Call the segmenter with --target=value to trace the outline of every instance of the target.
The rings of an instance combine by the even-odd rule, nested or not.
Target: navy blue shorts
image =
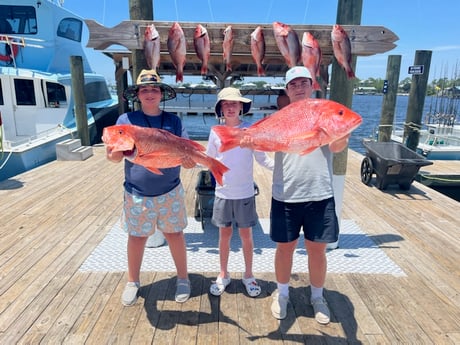
[[[338,240],[339,228],[338,221],[335,210],[335,204],[334,197],[320,201],[293,203],[280,202],[272,198],[271,210],[270,235],[271,239],[275,242],[290,242],[299,238],[301,229],[303,228],[304,238],[314,242],[329,243],[333,243]]]

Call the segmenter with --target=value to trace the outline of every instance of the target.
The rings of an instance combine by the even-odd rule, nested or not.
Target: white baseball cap
[[[309,71],[306,67],[300,66],[294,66],[287,71],[285,76],[286,84],[287,84],[291,81],[297,78],[307,78],[312,79],[312,77]]]

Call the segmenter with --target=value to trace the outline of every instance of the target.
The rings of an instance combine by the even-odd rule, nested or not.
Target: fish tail
[[[218,183],[223,186],[223,174],[229,170],[229,168],[219,161],[218,161],[214,159],[210,159],[211,161],[209,166],[208,166],[216,181]]]
[[[258,76],[263,76],[265,75],[265,71],[262,65],[258,65],[257,70]]]
[[[356,78],[356,77],[352,68],[350,67],[347,71],[347,75],[349,79],[351,79]]]
[[[203,64],[201,68],[201,75],[207,75],[208,70],[207,65],[205,65]]]
[[[181,71],[177,71],[176,74],[176,83],[179,82],[183,82],[183,72]]]
[[[239,128],[235,128],[219,125],[212,128],[217,135],[221,141],[221,147],[219,148],[219,152],[224,152],[239,146],[240,140],[241,139],[243,130]]]
[[[312,86],[314,90],[321,90],[321,87],[316,78],[313,79],[313,84]]]

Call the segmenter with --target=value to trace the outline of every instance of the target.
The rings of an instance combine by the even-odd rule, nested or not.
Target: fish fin
[[[229,168],[219,161],[216,160],[210,157],[209,158],[211,159],[210,163],[209,168],[215,179],[217,183],[219,183],[222,187],[223,183],[223,174],[231,169],[229,169]]]
[[[144,166],[146,169],[158,175],[163,175],[163,174],[157,167],[148,165],[143,162],[142,164],[136,159],[132,161],[135,163]]]
[[[224,152],[239,146],[240,140],[242,135],[243,129],[238,128],[234,128],[222,125],[219,125],[211,127],[217,135],[221,141],[221,147],[219,148],[219,152]]]
[[[329,144],[329,148],[331,152],[336,153],[343,151],[347,146],[350,135],[348,135],[344,137],[332,142]]]

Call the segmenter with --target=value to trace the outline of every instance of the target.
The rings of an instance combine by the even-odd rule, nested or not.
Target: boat
[[[431,124],[424,124],[419,133],[419,142],[417,148],[417,152],[430,160],[460,160],[460,124],[453,124],[448,126],[439,124]],[[403,134],[404,132],[404,124],[394,125],[391,137],[392,141],[403,143],[405,142]]]
[[[434,107],[427,113],[424,122],[419,130],[419,140],[417,148],[417,152],[424,156],[430,160],[460,160],[460,122],[458,122],[459,106],[460,103],[458,99],[451,97],[440,97],[436,99]],[[401,143],[405,143],[404,132],[404,124],[394,124],[392,131],[391,140]]]
[[[74,111],[75,102],[73,97],[70,61],[71,56],[82,56],[88,126],[91,144],[100,142],[102,127],[116,121],[118,114],[117,101],[110,93],[104,76],[94,73],[91,69],[81,44],[84,20],[63,7],[61,2],[49,0],[1,0],[0,5],[0,181],[7,179],[56,159],[56,144],[68,139],[76,137],[77,129]]]

